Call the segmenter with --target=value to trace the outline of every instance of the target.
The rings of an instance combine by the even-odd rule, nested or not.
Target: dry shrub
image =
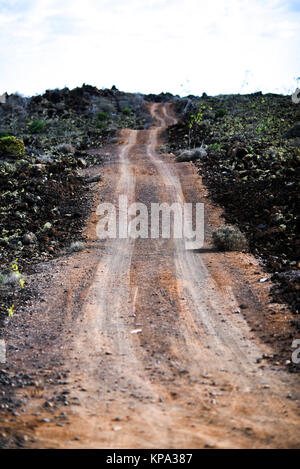
[[[248,243],[246,238],[242,232],[240,231],[238,227],[234,226],[222,226],[218,228],[218,229],[214,231],[212,235],[214,243],[217,249],[221,251],[248,251]]]

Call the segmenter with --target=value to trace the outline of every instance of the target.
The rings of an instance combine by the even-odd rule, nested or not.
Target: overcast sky
[[[48,89],[80,86],[84,82],[101,88],[114,86],[125,91],[156,92],[167,91],[182,95],[207,93],[213,95],[224,93],[253,92],[259,90],[266,92],[291,93],[296,87],[296,78],[300,76],[300,0],[79,0],[0,0],[0,93],[17,91],[26,95],[36,94]]]

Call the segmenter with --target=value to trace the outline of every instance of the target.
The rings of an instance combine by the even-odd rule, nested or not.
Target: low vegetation
[[[209,189],[211,197],[224,207],[226,222],[238,227],[248,240],[250,250],[261,258],[270,272],[276,273],[276,278],[281,284],[276,290],[275,299],[280,299],[284,288],[285,300],[290,303],[295,313],[300,311],[299,296],[300,242],[297,234],[299,229],[299,182],[297,174],[300,161],[300,112],[300,106],[293,103],[290,96],[268,94],[264,95],[260,92],[249,95],[223,95],[216,97],[210,97],[204,94],[201,98],[190,96],[185,99],[174,99],[175,108],[180,118],[179,123],[169,129],[169,142],[171,149],[179,155],[188,148],[198,148],[205,145],[206,154],[194,159],[198,170]],[[279,273],[286,274],[280,277]]]
[[[90,183],[101,178],[101,174],[86,179],[79,172],[90,165],[102,163],[101,157],[89,150],[99,148],[111,141],[119,127],[142,128],[149,126],[151,120],[142,95],[123,93],[115,88],[103,90],[85,84],[75,89],[48,90],[42,95],[26,98],[16,94],[8,95],[5,103],[0,103],[0,214],[1,218],[0,239],[0,256],[1,272],[10,268],[12,261],[17,257],[23,270],[28,271],[33,263],[49,259],[67,251],[74,252],[82,250],[84,245],[79,241],[84,220],[88,213],[86,195]],[[0,278],[0,316],[7,315],[7,311],[13,303],[15,309],[19,310],[18,297],[25,297],[22,288],[15,289],[18,272],[9,272]]]
[[[28,129],[29,133],[36,134],[38,134],[43,133],[46,129],[46,122],[45,122],[41,120],[35,120],[29,125]]]
[[[238,227],[234,226],[221,226],[211,234],[215,245],[220,251],[248,251],[248,243],[246,238],[244,234],[240,231]]]
[[[11,157],[16,158],[24,156],[25,150],[25,146],[23,141],[13,136],[5,136],[0,138],[0,157]]]

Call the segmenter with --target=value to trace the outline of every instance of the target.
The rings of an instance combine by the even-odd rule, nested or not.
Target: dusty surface
[[[257,448],[266,447],[295,448],[300,446],[299,377],[283,371],[281,356],[277,361],[268,360],[276,353],[275,341],[267,339],[281,330],[282,314],[279,305],[267,305],[268,282],[259,285],[258,280],[264,275],[257,261],[250,254],[214,252],[209,243],[211,230],[220,223],[221,210],[209,202],[200,179],[191,163],[174,164],[173,156],[158,153],[162,130],[175,121],[169,104],[155,104],[150,107],[157,126],[146,131],[124,130],[114,156],[104,169],[104,182],[95,184],[95,208],[86,229],[87,246],[84,251],[41,267],[41,272],[37,279],[44,294],[23,318],[16,317],[14,329],[7,334],[9,372],[26,370],[32,381],[16,393],[22,404],[16,413],[2,413],[1,436],[4,446],[18,445],[36,448]],[[151,202],[205,202],[206,242],[202,250],[187,250],[184,241],[177,239],[116,239],[103,241],[97,240],[96,225],[99,220],[95,209],[100,201],[116,203],[122,194],[127,194],[129,202],[142,202],[150,207]],[[270,316],[267,311],[271,306],[274,314]]]

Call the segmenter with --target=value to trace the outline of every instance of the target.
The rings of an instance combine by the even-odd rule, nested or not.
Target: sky
[[[245,93],[258,91],[291,94],[300,83],[300,37],[300,0],[36,0],[0,0],[0,94],[18,92],[25,95],[34,95],[49,89],[80,86],[84,83],[94,85],[100,88],[109,88],[113,85],[123,91],[149,93],[169,92],[183,96],[190,94],[200,95],[204,92],[210,95],[233,93]]]

